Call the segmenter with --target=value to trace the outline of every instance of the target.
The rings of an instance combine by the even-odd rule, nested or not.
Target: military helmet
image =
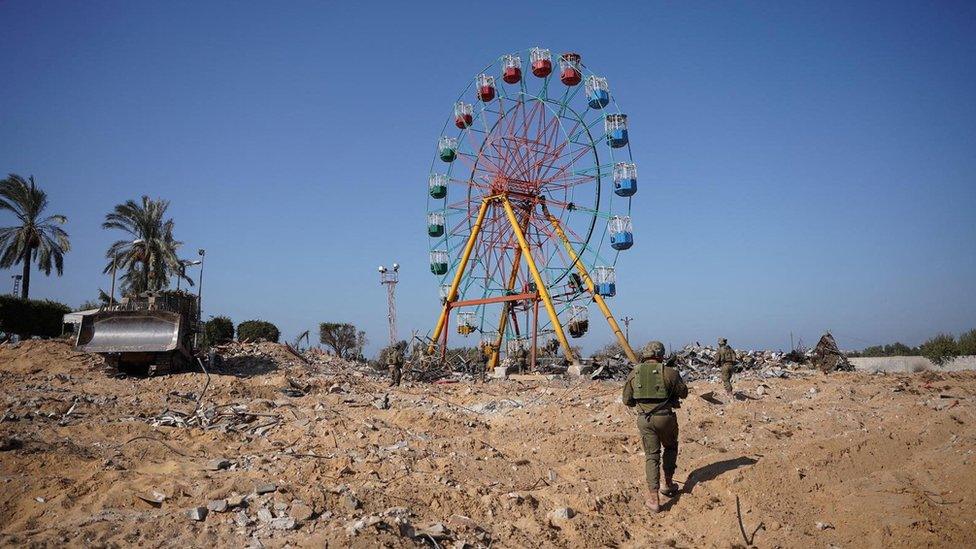
[[[718,344],[721,345],[726,345],[727,343],[727,339],[723,337],[722,337],[718,339]]]
[[[651,341],[644,346],[641,352],[641,358],[644,359],[663,358],[665,351],[665,346],[659,341]]]

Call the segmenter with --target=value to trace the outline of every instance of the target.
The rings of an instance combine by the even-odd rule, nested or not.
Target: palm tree
[[[21,297],[25,299],[29,297],[31,262],[36,261],[40,270],[49,276],[53,268],[60,277],[63,273],[63,257],[70,249],[69,234],[59,226],[68,222],[64,215],[53,215],[43,218],[41,216],[48,203],[46,192],[37,187],[32,175],[26,180],[19,175],[11,174],[0,182],[0,210],[8,210],[18,217],[19,226],[0,228],[0,268],[9,268],[18,263],[22,263],[22,282]]]
[[[174,220],[164,218],[170,202],[160,199],[153,200],[143,195],[140,204],[133,200],[117,205],[106,217],[102,227],[106,229],[119,229],[129,234],[132,238],[119,240],[112,244],[106,253],[109,262],[105,268],[104,274],[116,269],[125,271],[120,277],[122,293],[140,293],[147,290],[157,291],[168,287],[171,275],[180,277],[192,285],[192,281],[184,273],[176,251],[184,244],[173,237]]]

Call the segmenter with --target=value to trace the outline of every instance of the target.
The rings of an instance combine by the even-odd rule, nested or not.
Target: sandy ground
[[[216,428],[153,426],[154,419],[167,409],[192,413],[206,378],[197,372],[141,380],[113,378],[94,357],[76,353],[64,343],[31,341],[15,349],[0,345],[0,448],[0,544],[13,546],[238,546],[357,547],[433,545],[425,530],[442,546],[545,547],[745,546],[749,541],[760,547],[976,547],[976,374],[968,372],[885,375],[796,373],[788,379],[742,380],[737,386],[748,399],[715,405],[701,397],[717,385],[697,382],[679,415],[681,438],[678,473],[683,491],[656,516],[644,509],[643,459],[632,415],[619,401],[619,383],[570,380],[505,381],[487,384],[409,385],[389,392],[389,410],[371,405],[388,390],[381,381],[351,370],[309,372],[307,366],[251,365],[213,376],[201,409],[238,410]],[[186,515],[189,508],[243,495],[243,503],[195,522]],[[309,387],[305,396],[289,396],[281,391],[297,385]],[[571,507],[573,518],[554,516],[553,509]],[[256,486],[271,483],[274,490],[257,496]],[[214,459],[226,459],[225,469],[211,470]]]

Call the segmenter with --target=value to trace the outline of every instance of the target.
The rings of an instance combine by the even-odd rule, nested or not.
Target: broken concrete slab
[[[229,507],[227,499],[221,499],[219,500],[213,500],[207,503],[207,510],[214,512],[225,512]]]
[[[215,471],[227,469],[230,467],[231,463],[229,460],[220,458],[222,459],[215,459],[208,462],[205,467],[206,470]]]

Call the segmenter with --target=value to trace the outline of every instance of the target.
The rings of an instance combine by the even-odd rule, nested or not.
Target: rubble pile
[[[253,342],[232,342],[214,346],[213,351],[217,355],[219,368],[225,370],[248,372],[257,372],[280,368],[304,367],[313,366],[320,370],[332,371],[344,369],[361,364],[346,360],[317,348],[312,348],[299,352],[287,343],[278,343],[262,340]]]
[[[740,373],[751,372],[758,378],[781,377],[787,377],[787,370],[798,368],[802,364],[793,360],[781,351],[759,350],[737,350],[735,352],[738,360],[736,371]],[[692,381],[702,379],[717,379],[720,374],[720,369],[716,361],[717,349],[709,346],[704,346],[697,344],[688,345],[673,355],[673,365],[679,370],[686,381]]]

